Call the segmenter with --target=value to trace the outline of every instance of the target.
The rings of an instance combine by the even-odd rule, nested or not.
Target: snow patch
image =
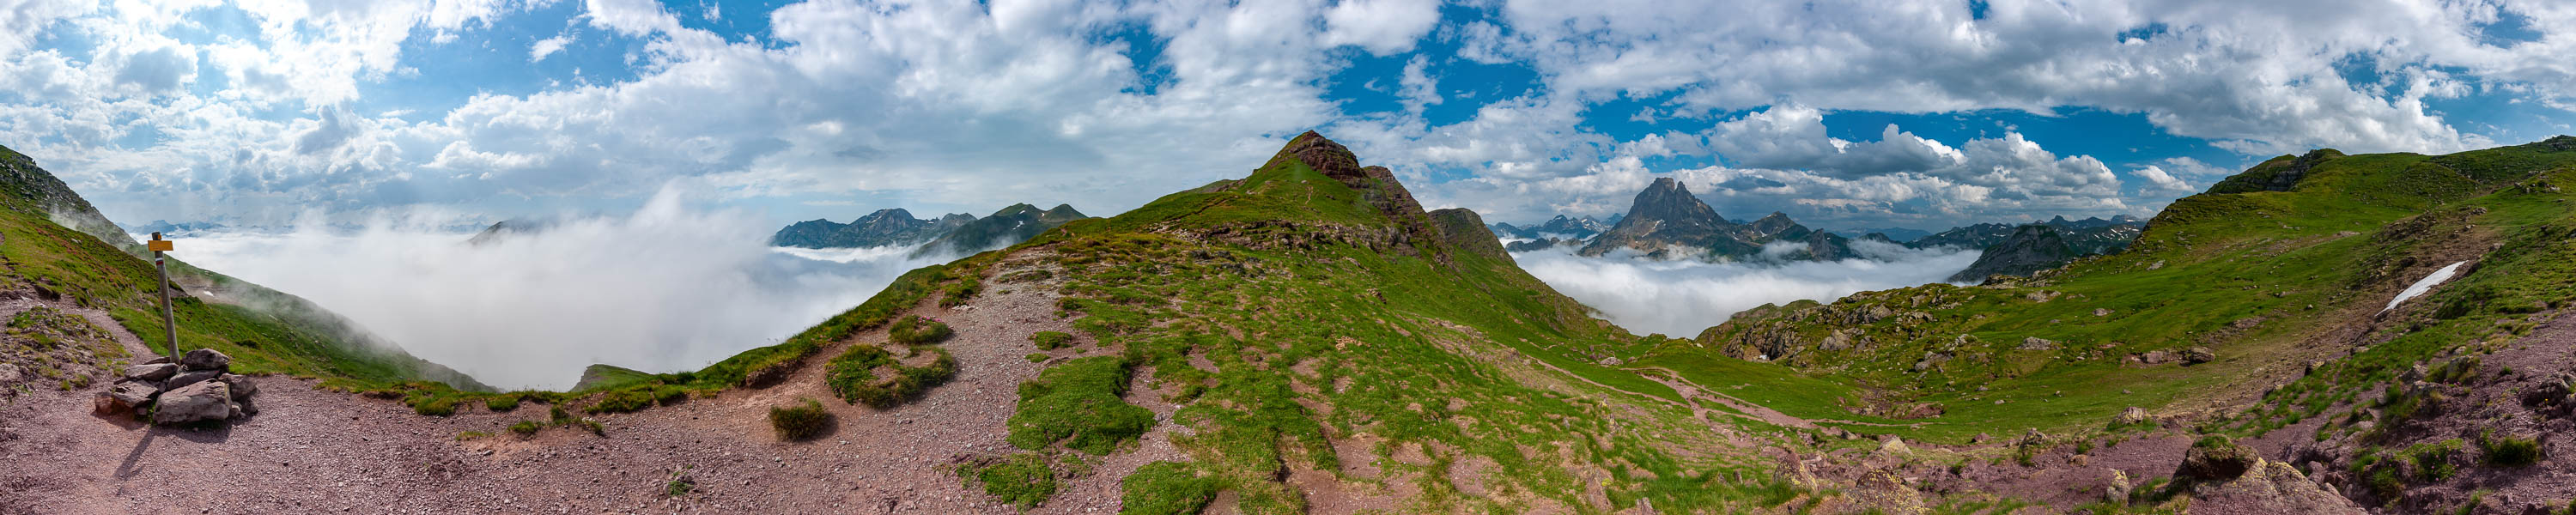
[[[2457,274],[2457,269],[2467,262],[2459,261],[2437,270],[2411,285],[2392,300],[2383,308],[2382,312],[2389,311],[2403,302],[2428,292],[2431,288],[2451,279]]]

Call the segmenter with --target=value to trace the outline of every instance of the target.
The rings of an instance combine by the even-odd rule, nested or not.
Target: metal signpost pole
[[[148,248],[153,251],[155,265],[159,273],[163,321],[170,351],[169,357],[173,363],[177,363],[181,357],[171,303],[170,286],[164,254],[165,251],[173,250],[173,244],[168,240],[163,240],[160,232],[154,232]]]

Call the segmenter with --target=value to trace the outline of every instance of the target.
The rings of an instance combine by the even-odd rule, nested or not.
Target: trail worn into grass
[[[1019,513],[965,486],[952,470],[953,464],[1017,451],[1002,440],[1021,383],[1043,367],[1027,360],[1032,332],[1068,329],[1053,316],[1054,291],[1032,285],[980,296],[967,306],[944,310],[928,300],[912,312],[944,319],[958,334],[942,344],[960,363],[956,378],[901,406],[881,411],[838,400],[823,383],[825,361],[853,343],[883,341],[884,330],[868,331],[826,347],[781,384],[765,389],[737,389],[635,413],[592,415],[605,426],[605,436],[555,426],[523,438],[506,429],[514,421],[547,419],[548,405],[529,403],[501,414],[473,404],[448,417],[420,416],[399,402],[319,389],[316,381],[274,376],[258,378],[260,414],[219,430],[155,427],[90,413],[90,397],[107,383],[81,390],[35,392],[0,410],[1,514],[218,513]],[[1121,451],[1092,474],[1065,480],[1064,493],[1031,513],[1115,512],[1122,473],[1148,461],[1186,459],[1170,448],[1168,431],[1158,429],[1139,450]],[[766,421],[767,408],[815,398],[837,417],[833,430],[808,442],[780,443]],[[69,310],[101,323],[136,353],[148,353],[140,341],[92,311]],[[1137,399],[1168,422],[1170,407]],[[679,477],[689,483],[686,494],[668,495]],[[467,430],[493,434],[459,442]]]

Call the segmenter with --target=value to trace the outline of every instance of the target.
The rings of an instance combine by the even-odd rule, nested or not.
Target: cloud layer
[[[1826,262],[1806,261],[1782,263],[1711,263],[1694,260],[1659,261],[1632,256],[1580,257],[1565,247],[1514,254],[1517,263],[1556,290],[1604,313],[1610,320],[1632,331],[1690,338],[1741,311],[1765,304],[1784,304],[1802,299],[1828,302],[1852,293],[1912,286],[1942,281],[1973,263],[1979,253],[1954,249],[1916,250],[1869,242],[1854,242],[1855,249],[1874,258]]]
[[[752,347],[769,345],[868,298],[902,272],[930,263],[903,258],[910,249],[888,248],[782,252],[764,245],[769,228],[746,212],[696,209],[667,192],[631,216],[571,218],[539,233],[519,234],[482,244],[466,244],[467,235],[419,223],[439,216],[379,220],[355,231],[311,229],[288,233],[217,233],[192,236],[186,255],[193,263],[308,298],[401,345],[416,356],[450,366],[497,387],[568,389],[588,364],[603,363],[656,372],[694,369]]]

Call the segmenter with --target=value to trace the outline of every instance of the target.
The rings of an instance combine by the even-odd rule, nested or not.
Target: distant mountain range
[[[226,229],[225,225],[212,222],[186,222],[174,223],[163,220],[155,220],[149,223],[133,226],[122,227],[127,232],[135,234],[147,234],[158,232],[172,235]]]
[[[845,224],[823,219],[798,222],[781,229],[770,238],[773,246],[822,249],[920,245],[910,253],[914,258],[970,253],[1021,242],[1064,223],[1089,217],[1067,204],[1043,210],[1022,202],[980,218],[959,212],[932,219],[915,218],[908,210],[900,208],[881,209]]]
[[[932,257],[944,255],[962,255],[1019,243],[1065,223],[1090,217],[1065,204],[1042,211],[1029,204],[1021,203],[1007,207],[988,216],[963,223],[912,252],[912,257]]]
[[[1616,223],[1617,217],[1609,222],[1600,221],[1588,216],[1577,218],[1569,218],[1563,215],[1559,215],[1538,225],[1526,227],[1516,227],[1508,223],[1497,223],[1490,225],[1493,232],[1499,237],[1529,239],[1564,238],[1582,239],[1589,238],[1609,229],[1611,223]]]
[[[1561,215],[1539,225],[1525,228],[1496,223],[1491,227],[1498,236],[1524,239],[1507,244],[1507,251],[1523,252],[1563,245],[1581,245],[1580,255],[1599,256],[1625,248],[1660,260],[1685,258],[1726,261],[1760,258],[1791,260],[1837,260],[1860,256],[1849,248],[1849,238],[1808,228],[1777,212],[1749,223],[1738,223],[1725,219],[1671,178],[1660,178],[1636,197],[1628,213],[1613,217],[1608,227],[1589,217],[1571,218]]]
[[[902,207],[877,210],[846,224],[819,219],[795,223],[780,230],[770,239],[773,246],[808,248],[856,248],[898,245],[915,245],[927,242],[976,220],[974,216],[962,213],[949,214],[933,219],[918,219]]]
[[[1951,278],[1951,282],[1978,282],[1992,275],[2025,275],[2059,266],[2081,257],[2121,252],[2138,236],[2145,221],[2126,215],[2069,220],[2062,216],[2026,224],[1981,223],[1934,232],[1898,228],[1846,230],[1863,234],[1855,238],[1834,232],[1813,230],[1777,211],[1747,224],[1727,220],[1672,178],[1659,178],[1636,197],[1629,211],[1608,224],[1591,218],[1559,215],[1543,223],[1525,227],[1499,222],[1488,227],[1499,237],[1510,239],[1506,251],[1525,252],[1561,246],[1580,246],[1579,255],[1600,256],[1624,249],[1658,259],[1697,259],[1713,261],[1768,260],[1776,261],[1837,260],[1866,257],[1850,248],[1854,240],[1875,241],[1918,249],[1945,248],[1980,250],[1980,260]]]

